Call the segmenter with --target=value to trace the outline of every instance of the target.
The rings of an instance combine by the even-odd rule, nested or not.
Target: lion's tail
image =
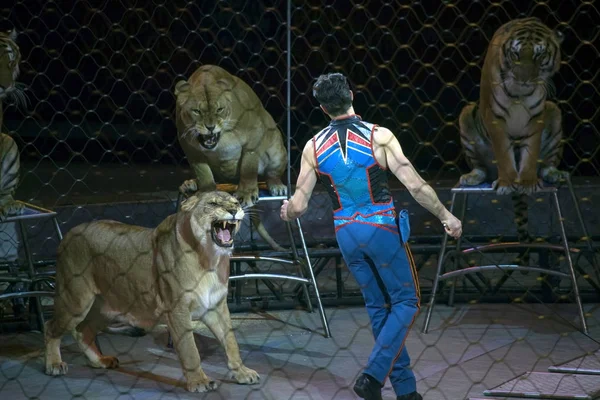
[[[254,212],[255,213],[251,213],[251,220],[257,231],[262,238],[270,245],[273,250],[278,251],[285,252],[287,250],[278,244],[269,234],[265,228],[262,222],[258,213]]]

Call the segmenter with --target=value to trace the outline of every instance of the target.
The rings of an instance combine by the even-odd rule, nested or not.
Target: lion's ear
[[[230,79],[224,78],[217,80],[217,84],[222,88],[225,90],[232,90],[233,88],[233,83]]]
[[[176,83],[174,92],[177,97],[180,93],[186,92],[189,90],[190,86],[190,85],[187,81],[183,80],[181,80]]]
[[[188,212],[194,209],[200,200],[197,196],[193,195],[186,199],[181,203],[181,210],[187,212]]]
[[[9,33],[9,38],[14,42],[16,42],[17,36],[17,31],[14,27]]]

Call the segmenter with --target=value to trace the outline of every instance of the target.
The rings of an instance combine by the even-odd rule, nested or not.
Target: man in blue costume
[[[331,119],[330,124],[314,136],[306,145],[303,151],[300,171],[294,196],[281,206],[280,217],[287,221],[300,217],[305,212],[318,177],[324,183],[330,195],[333,207],[336,237],[344,259],[362,291],[371,323],[375,344],[365,369],[354,384],[354,391],[363,399],[380,400],[382,387],[389,376],[398,400],[421,400],[422,396],[417,393],[415,377],[410,367],[410,359],[404,343],[421,305],[417,272],[408,244],[410,229],[407,210],[402,210],[397,216],[387,180],[386,168],[390,170],[405,186],[416,201],[440,219],[447,233],[457,239],[462,233],[462,223],[447,210],[439,200],[435,192],[420,176],[405,156],[397,139],[390,130],[364,121],[355,113],[352,105],[353,95],[345,76],[338,72],[320,76],[313,87],[313,94],[323,110]]]

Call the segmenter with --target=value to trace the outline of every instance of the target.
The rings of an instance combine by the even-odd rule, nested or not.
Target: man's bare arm
[[[288,204],[287,211],[287,215],[289,219],[295,219],[301,216],[306,210],[312,193],[317,181],[316,168],[316,162],[312,140],[305,145],[302,155],[301,164],[295,192]]]
[[[432,187],[424,181],[404,154],[399,142],[389,129],[378,127],[374,134],[374,147],[375,153],[384,156],[386,160],[377,160],[382,164],[387,165],[388,169],[392,172],[409,191],[412,197],[422,206],[429,211],[443,222],[452,216],[452,215],[440,201],[437,195]],[[377,147],[381,148],[383,152],[377,151]]]

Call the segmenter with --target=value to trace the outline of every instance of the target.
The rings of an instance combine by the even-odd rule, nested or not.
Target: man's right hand
[[[456,239],[460,237],[462,233],[462,225],[461,221],[452,214],[448,213],[447,217],[441,221],[447,234],[451,236]]]

